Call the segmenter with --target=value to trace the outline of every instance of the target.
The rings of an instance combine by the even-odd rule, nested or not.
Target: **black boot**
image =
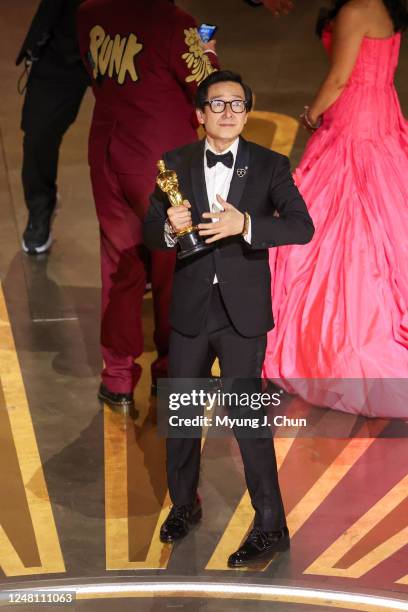
[[[124,414],[128,414],[133,418],[137,418],[138,412],[135,408],[133,393],[116,393],[109,391],[105,385],[101,383],[98,393],[98,399],[114,411]]]
[[[55,205],[54,205],[40,211],[34,210],[30,211],[28,221],[23,235],[22,246],[23,250],[30,255],[34,255],[44,253],[49,250],[52,243],[51,228],[51,222],[54,211]]]

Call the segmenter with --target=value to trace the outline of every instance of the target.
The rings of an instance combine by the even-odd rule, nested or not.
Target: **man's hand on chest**
[[[199,234],[206,238],[205,243],[212,243],[218,240],[229,237],[242,234],[245,223],[245,215],[231,204],[227,202],[219,195],[217,195],[217,200],[224,210],[223,212],[212,213],[208,212],[202,214],[204,219],[209,219],[209,223],[202,223],[198,224]]]

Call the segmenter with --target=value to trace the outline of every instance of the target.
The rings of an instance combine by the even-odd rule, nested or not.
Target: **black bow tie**
[[[233,155],[231,151],[227,152],[228,153],[218,155],[209,150],[206,150],[207,166],[210,168],[214,166],[219,162],[223,163],[227,168],[232,168],[234,160]]]

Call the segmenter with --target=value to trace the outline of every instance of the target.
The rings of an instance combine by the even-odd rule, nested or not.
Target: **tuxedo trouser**
[[[146,284],[147,263],[149,259],[154,311],[154,340],[158,355],[151,367],[152,380],[167,376],[167,361],[170,330],[169,319],[169,308],[175,259],[175,250],[148,252],[142,242],[142,226],[149,202],[149,197],[155,186],[154,168],[146,168],[146,172],[139,175],[115,173],[107,160],[91,166],[91,178],[97,214],[100,226],[101,252],[102,300],[101,339],[104,368],[102,372],[102,381],[112,392],[123,393],[132,392],[141,375],[141,367],[134,361],[143,351],[142,305]]]
[[[199,335],[193,337],[185,336],[175,330],[171,330],[169,354],[169,377],[174,378],[208,378],[211,374],[211,368],[216,356],[219,360],[222,378],[260,378],[266,347],[266,335],[253,338],[245,338],[235,330],[226,312],[217,283],[213,287],[206,327]],[[286,525],[285,516],[278,480],[276,459],[272,437],[243,437],[234,429],[242,458],[247,486],[255,512],[255,525],[265,530],[278,530]],[[170,497],[174,505],[183,505],[193,503],[197,494],[200,466],[201,442],[200,438],[167,438],[167,474]]]
[[[63,80],[63,71],[58,75],[55,71],[55,67],[49,76],[43,68],[40,79],[37,75],[34,66],[27,85],[22,114],[21,126],[24,132],[23,147],[22,180],[26,205],[31,214],[37,215],[37,218],[53,211],[56,201],[56,185],[59,151],[64,134],[75,120],[82,100],[89,83],[82,68],[71,70],[67,80]]]

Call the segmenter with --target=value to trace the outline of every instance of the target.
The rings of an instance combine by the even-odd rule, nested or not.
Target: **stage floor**
[[[397,428],[379,419],[368,424],[340,414],[357,436],[348,438],[278,437],[275,442],[281,483],[292,541],[291,551],[251,571],[228,570],[226,560],[245,535],[252,517],[237,446],[233,439],[207,439],[204,443],[200,492],[204,503],[204,519],[188,538],[173,547],[159,543],[158,529],[168,510],[163,439],[156,435],[154,400],[149,398],[149,365],[153,359],[151,294],[144,300],[145,350],[140,362],[145,369],[135,397],[141,415],[136,422],[101,407],[96,399],[101,363],[99,352],[99,244],[86,158],[87,137],[93,100],[88,93],[78,118],[62,145],[58,183],[62,201],[54,225],[55,240],[50,254],[32,259],[21,252],[20,241],[26,218],[20,178],[22,136],[19,127],[22,100],[15,91],[19,72],[12,63],[36,5],[35,0],[3,0],[0,10],[0,68],[2,92],[0,115],[0,466],[0,605],[12,610],[28,604],[17,589],[37,589],[29,609],[58,609],[58,602],[43,604],[41,589],[56,587],[78,595],[71,609],[90,610],[134,609],[143,610],[276,610],[280,612],[341,609],[365,611],[408,608],[408,452],[407,425],[400,422]],[[278,22],[262,9],[253,10],[239,0],[207,1],[179,2],[201,21],[219,23],[218,41],[222,65],[241,71],[256,92],[256,110],[248,124],[247,137],[290,155],[295,166],[307,140],[296,119],[323,77],[326,60],[312,31],[320,0],[297,0],[297,11]],[[408,67],[408,49],[404,46],[397,81],[405,115],[408,110],[408,83],[402,78]],[[14,604],[8,591],[15,591]]]

